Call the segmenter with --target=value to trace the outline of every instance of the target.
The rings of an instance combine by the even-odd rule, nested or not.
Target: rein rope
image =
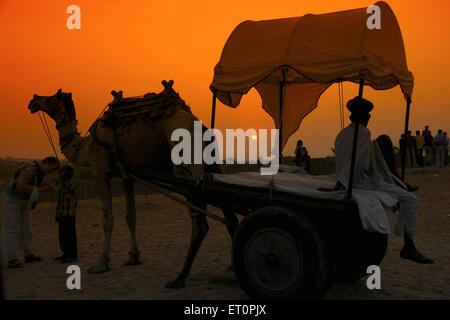
[[[51,134],[48,124],[46,120],[45,113],[41,116],[41,112],[39,110],[38,114],[45,133],[50,144],[50,145],[52,148],[56,158],[59,160],[53,140]]]
[[[108,107],[108,104],[101,112],[98,116],[93,123],[96,123],[102,116]],[[77,158],[78,157],[78,153],[80,149],[81,145],[81,142],[77,147],[75,151],[75,162]],[[82,138],[85,138],[87,135],[90,129],[89,127],[85,132]],[[94,137],[95,138],[97,138],[95,134]]]
[[[44,132],[51,147],[54,153],[56,158],[59,160],[58,154],[57,154],[55,145],[53,140],[52,137],[46,117],[44,112],[42,112],[42,117],[41,115],[41,111],[37,111],[38,115],[43,128]],[[64,144],[71,141],[65,141],[68,136],[72,137],[76,133],[74,132],[60,139],[60,145],[62,142],[61,148],[64,148]],[[104,113],[108,107],[107,105],[101,112],[98,116],[94,122],[101,118]],[[75,153],[75,158],[76,160],[81,144],[76,148]],[[86,137],[89,131],[89,128],[88,128],[82,137]]]
[[[97,122],[97,120],[99,120],[105,112],[106,110],[109,106],[108,104],[106,107],[105,105],[105,107],[98,116],[93,123]],[[88,133],[90,128],[88,128],[82,137],[86,137]]]

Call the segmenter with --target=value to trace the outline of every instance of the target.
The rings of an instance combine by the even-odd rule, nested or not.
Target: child
[[[61,260],[62,263],[69,263],[77,260],[77,242],[75,225],[76,221],[75,217],[77,205],[77,199],[76,188],[72,183],[72,179],[74,171],[72,167],[64,166],[60,169],[59,174],[61,181],[61,185],[58,191],[58,199],[56,211],[56,221],[58,222],[59,232],[59,244],[63,254],[61,257],[55,258],[57,260]]]

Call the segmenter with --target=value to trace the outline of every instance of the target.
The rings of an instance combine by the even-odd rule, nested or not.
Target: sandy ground
[[[186,208],[160,195],[137,196],[138,225],[137,230],[143,264],[138,266],[123,266],[129,247],[128,230],[124,219],[126,207],[122,198],[114,198],[115,222],[113,237],[110,272],[99,275],[88,274],[87,269],[98,260],[102,247],[102,234],[100,202],[96,200],[80,200],[77,225],[79,250],[79,265],[82,271],[81,290],[70,290],[66,289],[66,266],[51,259],[60,254],[57,239],[57,225],[54,220],[55,203],[41,203],[33,214],[33,236],[34,252],[44,257],[44,262],[28,264],[23,269],[5,269],[3,264],[3,274],[7,299],[240,299],[248,299],[230,268],[230,240],[225,227],[214,220],[209,220],[210,229],[193,266],[185,288],[175,290],[164,288],[166,282],[175,278],[184,261],[190,237],[190,220]],[[364,278],[352,284],[335,283],[325,299],[450,299],[450,168],[409,169],[407,181],[421,187],[417,194],[420,204],[416,241],[418,248],[437,261],[432,265],[419,265],[399,258],[399,253],[403,240],[391,234],[387,255],[381,265],[381,290],[368,290]],[[215,207],[209,209],[219,212]]]

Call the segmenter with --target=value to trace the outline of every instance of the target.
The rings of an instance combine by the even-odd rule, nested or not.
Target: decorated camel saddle
[[[171,117],[180,109],[192,114],[189,106],[185,102],[172,87],[174,83],[174,80],[167,81],[161,82],[165,89],[159,93],[148,92],[142,96],[128,97],[123,97],[123,91],[112,91],[111,93],[114,97],[113,101],[108,104],[107,108],[102,117],[95,121],[89,130],[93,134],[96,130],[98,125],[114,128],[122,124],[126,124],[133,121],[138,117],[143,117],[152,120],[158,120],[167,117]]]

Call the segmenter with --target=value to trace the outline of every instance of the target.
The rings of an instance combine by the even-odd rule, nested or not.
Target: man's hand
[[[45,184],[44,184],[38,189],[40,193],[41,192],[49,192],[54,191],[54,188],[52,186]]]

